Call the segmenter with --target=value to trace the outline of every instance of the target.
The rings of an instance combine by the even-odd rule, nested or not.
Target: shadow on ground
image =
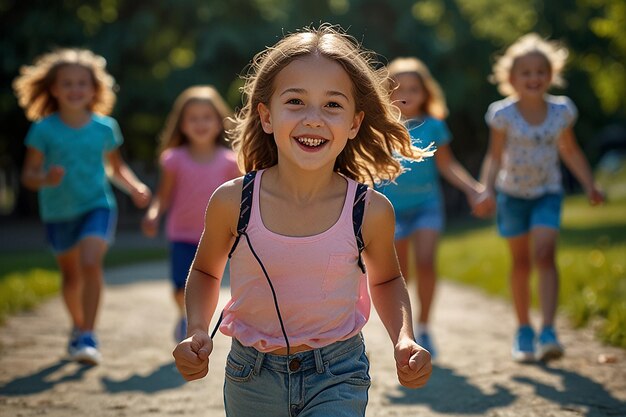
[[[545,366],[542,370],[551,375],[560,378],[560,382],[558,386],[549,385],[543,382],[535,380],[526,376],[513,376],[514,381],[534,387],[536,396],[558,404],[564,409],[570,410],[582,415],[589,417],[612,416],[626,416],[626,402],[617,399],[604,389],[602,385],[590,379],[568,370],[552,368]]]
[[[101,379],[106,392],[110,393],[131,392],[155,393],[159,391],[178,388],[183,385],[185,381],[177,370],[174,363],[170,362],[162,365],[151,373],[147,375],[134,375],[126,379],[118,381],[105,377]]]
[[[497,384],[493,386],[492,393],[486,394],[480,389],[470,383],[466,377],[459,375],[452,369],[434,365],[432,377],[424,388],[417,390],[412,390],[402,387],[398,396],[389,396],[390,401],[395,404],[402,404],[411,405],[422,404],[439,413],[450,414],[485,414],[488,410],[509,406],[517,397],[505,387]],[[604,389],[602,385],[588,378],[567,370],[540,366],[540,369],[547,373],[553,381],[555,376],[561,379],[554,384],[548,384],[528,376],[512,376],[512,381],[534,387],[536,396],[559,405],[561,409],[571,411],[579,415],[589,417],[626,416],[626,402],[617,399]]]
[[[11,381],[0,387],[0,395],[13,396],[18,396],[31,395],[47,391],[53,388],[55,385],[82,379],[83,375],[92,366],[83,365],[67,360],[61,360],[53,364],[30,375],[19,377]]]
[[[30,375],[20,377],[0,386],[0,395],[9,396],[18,396],[33,395],[51,390],[58,384],[81,380],[86,371],[93,367],[66,360],[61,360]],[[109,393],[132,392],[155,393],[160,391],[178,388],[186,382],[178,372],[173,362],[162,365],[147,375],[135,375],[123,380],[114,380],[104,376],[101,379],[105,392]]]
[[[399,396],[389,396],[391,403],[411,405],[424,404],[434,411],[447,414],[482,414],[493,408],[505,407],[513,402],[516,397],[507,389],[499,385],[494,385],[492,394],[485,394],[477,387],[468,382],[466,377],[456,374],[453,369],[434,365],[431,377],[425,387],[418,390],[413,390],[402,387]]]

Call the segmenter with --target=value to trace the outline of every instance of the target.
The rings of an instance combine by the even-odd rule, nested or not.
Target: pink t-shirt
[[[211,195],[220,185],[229,180],[241,176],[234,152],[222,146],[218,146],[212,159],[207,162],[198,162],[193,160],[186,147],[182,146],[164,151],[161,156],[160,163],[163,169],[174,175],[175,180],[172,197],[166,220],[166,234],[169,240],[197,244],[200,239],[203,229],[206,206]]]
[[[366,277],[358,266],[358,249],[352,223],[352,210],[357,183],[349,178],[345,202],[340,217],[334,225],[322,233],[307,237],[289,237],[272,232],[263,226],[258,199],[263,171],[259,171],[255,179],[252,209],[247,232],[253,248],[263,263],[274,287],[290,346],[305,345],[316,349],[356,335],[369,319],[370,303]],[[262,352],[268,352],[286,346],[277,315],[270,287],[258,263],[252,254],[246,238],[242,235],[230,261],[231,300],[226,305],[220,330],[223,334],[236,338],[245,346],[252,346]]]

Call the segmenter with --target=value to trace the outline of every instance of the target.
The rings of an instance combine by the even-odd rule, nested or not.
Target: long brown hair
[[[176,99],[166,121],[164,128],[159,136],[159,148],[158,153],[160,154],[167,149],[176,147],[187,144],[189,140],[181,130],[181,122],[185,109],[189,104],[198,102],[207,103],[213,107],[217,113],[222,123],[222,129],[216,143],[226,147],[230,147],[226,137],[226,131],[229,123],[228,118],[232,117],[232,111],[216,89],[210,85],[199,85],[187,88]]]
[[[13,88],[19,104],[26,111],[26,117],[32,121],[37,120],[56,112],[59,108],[58,102],[52,94],[51,89],[55,82],[59,69],[65,66],[76,65],[84,68],[90,72],[95,91],[93,100],[90,104],[88,110],[92,112],[104,115],[110,114],[114,106],[116,99],[114,78],[106,71],[106,62],[105,58],[85,49],[71,48],[62,48],[40,56],[36,58],[33,65],[25,65],[20,68],[20,75],[13,81]]]
[[[394,152],[402,157],[418,160],[433,153],[412,146],[409,134],[401,122],[399,109],[390,102],[389,93],[386,88],[387,72],[382,65],[379,70],[373,66],[377,64],[374,54],[362,48],[354,38],[346,34],[340,28],[324,23],[318,28],[305,28],[283,38],[274,45],[259,53],[253,59],[243,89],[245,105],[236,120],[236,128],[231,132],[233,136],[233,147],[238,153],[240,167],[246,172],[271,167],[278,162],[277,149],[273,136],[263,131],[257,108],[260,102],[268,105],[274,90],[274,79],[280,71],[297,58],[315,53],[341,64],[352,81],[357,112],[364,111],[364,117],[358,133],[354,139],[349,141],[335,162],[335,171],[355,180],[371,184],[395,179],[404,170],[398,160],[394,158]]]
[[[443,92],[440,86],[431,74],[427,66],[420,60],[414,57],[400,57],[391,61],[388,65],[389,76],[393,79],[400,74],[413,74],[419,79],[424,89],[426,97],[421,106],[420,112],[441,120],[445,119],[448,114],[448,110]],[[391,84],[392,89],[396,87],[395,79]]]

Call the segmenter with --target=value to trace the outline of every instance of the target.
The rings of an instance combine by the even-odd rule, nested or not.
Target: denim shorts
[[[546,194],[537,198],[529,199],[515,197],[502,193],[498,193],[496,198],[497,206],[497,225],[499,233],[502,237],[508,238],[522,235],[527,233],[533,228],[539,226],[556,229],[560,227],[561,208],[563,196],[562,194]]]
[[[297,353],[287,356],[264,354],[251,347],[245,347],[237,340],[233,338],[231,350],[226,361],[224,392],[225,413],[227,417],[256,417],[260,416],[287,417],[303,416],[310,417],[360,417],[364,416],[368,400],[368,392],[371,382],[369,374],[369,361],[365,353],[363,337],[359,334],[347,340],[334,343],[323,348]]]
[[[396,240],[403,239],[409,236],[414,232],[421,229],[427,229],[442,232],[444,225],[444,209],[441,203],[437,201],[427,203],[416,207],[396,212],[395,237]]]
[[[97,208],[69,220],[56,222],[48,222],[44,223],[48,241],[55,253],[60,253],[68,250],[72,248],[84,238],[89,237],[98,237],[104,239],[109,245],[113,241],[116,225],[117,216],[115,211],[107,208]]]
[[[170,269],[172,282],[176,290],[181,290],[185,288],[186,281],[189,271],[199,245],[185,242],[173,241],[170,245]]]

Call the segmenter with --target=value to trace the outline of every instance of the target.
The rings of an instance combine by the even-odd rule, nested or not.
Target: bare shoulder
[[[228,181],[219,186],[215,191],[211,197],[209,204],[224,205],[230,206],[234,204],[238,208],[240,203],[242,188],[243,181],[243,177],[239,177]]]
[[[381,193],[372,189],[368,189],[368,196],[363,223],[363,227],[364,237],[366,242],[370,240],[369,237],[374,237],[385,231],[389,231],[393,234],[395,223],[395,216],[393,207],[390,201]]]
[[[209,201],[206,212],[206,220],[207,224],[227,226],[234,232],[236,230],[239,213],[242,189],[243,177],[240,177],[226,182],[216,189]]]

